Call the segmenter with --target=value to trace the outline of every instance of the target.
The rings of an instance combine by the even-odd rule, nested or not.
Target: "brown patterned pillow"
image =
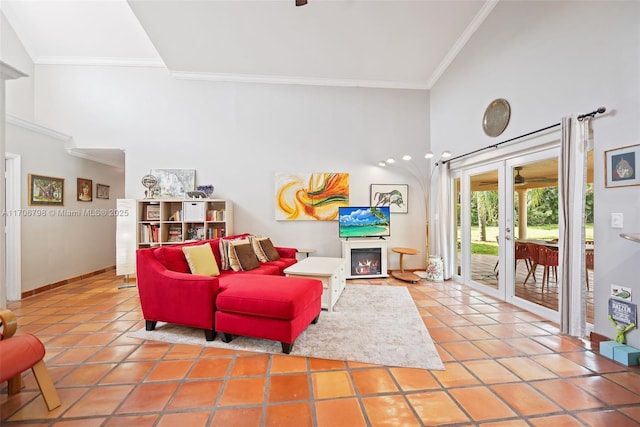
[[[258,241],[261,248],[264,254],[268,261],[274,261],[280,259],[280,255],[273,245],[269,237]]]
[[[248,241],[231,241],[229,247],[229,262],[230,266],[233,271],[248,271],[259,267],[260,264],[255,254],[251,245]]]
[[[260,241],[268,238],[264,237],[251,236],[249,239],[250,241],[255,254],[259,262],[263,263],[269,261],[266,256],[260,245]]]

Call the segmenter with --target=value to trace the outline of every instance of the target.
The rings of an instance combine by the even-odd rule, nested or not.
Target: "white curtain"
[[[561,332],[573,336],[583,338],[586,332],[586,303],[584,211],[587,151],[589,130],[589,118],[579,121],[571,117],[564,117],[561,124],[562,130],[559,182],[560,214],[560,222],[559,226],[561,235],[560,262],[562,291],[560,297]]]
[[[451,278],[454,270],[454,254],[453,249],[452,198],[449,163],[440,163],[438,166],[439,170],[434,184],[430,187],[435,190],[433,201],[435,206],[431,223],[431,234],[433,238],[433,243],[431,255],[437,255],[441,257],[443,261],[443,276],[445,280]]]

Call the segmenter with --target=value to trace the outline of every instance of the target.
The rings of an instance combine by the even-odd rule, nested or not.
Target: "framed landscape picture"
[[[110,186],[101,184],[96,184],[96,198],[101,199],[109,199],[110,197]]]
[[[150,174],[156,177],[158,190],[159,192],[158,196],[162,198],[185,198],[187,192],[195,190],[195,169],[151,169]]]
[[[633,145],[605,151],[605,188],[640,185],[640,176],[637,169],[640,158],[640,145]]]
[[[390,207],[390,213],[408,213],[408,184],[371,184],[370,189],[370,206],[375,207],[386,206]]]
[[[29,174],[29,205],[42,205],[63,206],[64,200],[64,179],[60,178],[31,174]]]

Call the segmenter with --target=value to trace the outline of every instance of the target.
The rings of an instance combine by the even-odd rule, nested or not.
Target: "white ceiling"
[[[35,64],[62,64],[166,67],[175,78],[227,81],[414,89],[430,89],[499,0],[309,0],[306,6],[296,7],[293,0],[0,0],[0,8],[20,39]],[[108,164],[124,167],[124,154],[73,148],[70,153]]]
[[[177,77],[221,80],[421,89],[429,89],[495,5],[498,0],[441,0],[309,0],[307,6],[295,7],[295,0],[65,0],[1,0],[0,7],[36,64],[92,64],[165,66]]]

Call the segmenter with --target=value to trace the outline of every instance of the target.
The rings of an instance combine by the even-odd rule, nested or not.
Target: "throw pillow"
[[[259,244],[268,261],[274,261],[280,259],[280,255],[273,245],[270,239],[266,238],[267,239],[259,240]]]
[[[194,246],[185,246],[181,248],[184,254],[192,274],[207,276],[217,276],[220,274],[219,269],[214,256],[210,245],[207,242],[206,244]]]
[[[269,239],[265,237],[259,237],[251,236],[250,239],[254,252],[259,261],[259,262],[263,263],[269,261],[261,246],[260,245],[260,241],[262,240]]]
[[[259,262],[255,254],[251,245],[248,241],[235,241],[230,243],[229,248],[229,260],[230,266],[233,271],[248,271],[259,267]]]
[[[229,261],[229,247],[231,242],[236,241],[248,241],[248,238],[243,237],[235,239],[231,238],[224,238],[220,239],[219,243],[220,265],[221,270],[229,270],[231,269]]]
[[[162,246],[153,250],[156,257],[168,270],[184,273],[189,273],[190,269],[186,260],[184,253],[180,247]]]

